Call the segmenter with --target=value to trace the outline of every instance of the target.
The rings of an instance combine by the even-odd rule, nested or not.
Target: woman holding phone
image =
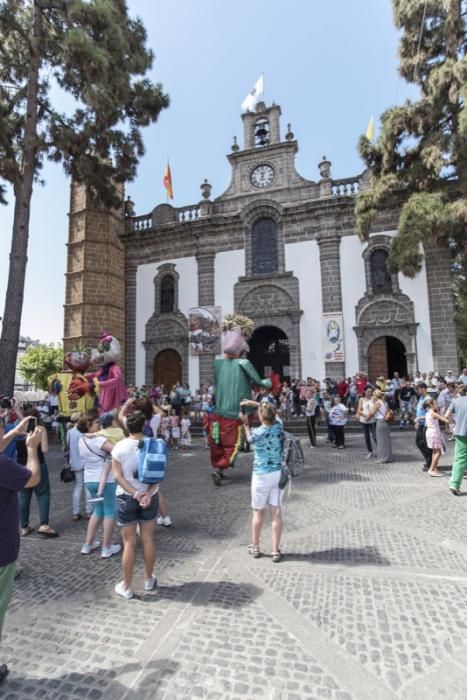
[[[41,435],[41,440],[38,449],[38,455],[40,466],[40,480],[37,486],[30,488],[24,488],[20,490],[20,507],[21,535],[26,536],[33,532],[34,528],[30,526],[30,508],[32,495],[33,491],[36,497],[39,511],[40,525],[36,533],[48,538],[55,538],[59,536],[57,532],[49,526],[50,496],[51,495],[48,469],[45,458],[48,451],[48,439],[46,430],[43,426],[39,425],[39,414],[37,410],[33,408],[28,408],[24,413],[25,417],[29,417],[29,422],[27,427],[28,433],[33,433],[37,425]]]

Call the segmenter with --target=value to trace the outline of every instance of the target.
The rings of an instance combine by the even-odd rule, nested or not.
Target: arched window
[[[160,313],[170,313],[174,311],[175,301],[175,283],[174,279],[172,275],[165,275],[160,282]]]
[[[274,273],[278,271],[278,247],[277,224],[272,218],[263,218],[256,221],[252,228],[252,274],[259,274]]]
[[[372,286],[374,294],[386,292],[392,293],[392,281],[388,266],[388,252],[383,249],[377,249],[372,252],[370,259],[370,263]]]

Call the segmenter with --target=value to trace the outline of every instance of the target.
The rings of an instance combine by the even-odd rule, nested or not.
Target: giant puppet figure
[[[244,357],[248,351],[247,341],[253,333],[254,325],[250,318],[236,314],[230,314],[225,317],[223,324],[223,345],[224,359],[214,360],[215,392],[215,413],[207,414],[205,427],[208,431],[213,480],[216,486],[220,486],[225,469],[232,466],[242,441],[242,425],[239,418],[240,402],[244,399],[251,399],[252,384],[270,388],[272,383],[267,379],[262,380],[251,362]]]
[[[124,383],[122,371],[119,364],[121,353],[121,349],[119,341],[107,331],[102,331],[100,335],[97,351],[93,351],[92,361],[95,366],[99,366],[98,370],[86,376],[96,381],[98,388],[98,395],[99,411],[101,414],[115,409],[119,409],[121,405],[127,398],[127,390]]]
[[[84,374],[91,362],[90,357],[87,351],[75,350],[65,354],[64,361],[65,369],[48,377],[48,384],[49,392],[56,395],[58,399],[59,411],[61,417],[68,418],[74,413],[83,411],[93,407],[95,402],[94,390],[93,385]]]

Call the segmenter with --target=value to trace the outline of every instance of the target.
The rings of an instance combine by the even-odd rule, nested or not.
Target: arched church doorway
[[[407,366],[406,347],[400,340],[392,336],[381,336],[373,341],[368,348],[368,373],[370,381],[374,382],[377,377],[382,375],[387,378],[392,378],[394,372],[398,372],[400,377],[407,376]]]
[[[154,360],[154,365],[153,380],[155,385],[163,384],[168,390],[175,384],[182,381],[182,359],[179,353],[172,349],[165,349],[157,354]]]
[[[262,326],[255,330],[252,337],[249,342],[250,347],[249,358],[262,378],[270,373],[271,370],[279,375],[282,380],[290,381],[290,364],[289,341],[287,335],[281,330],[274,326]]]

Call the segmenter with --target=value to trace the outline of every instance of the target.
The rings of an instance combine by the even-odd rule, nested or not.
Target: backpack
[[[155,484],[159,483],[165,478],[167,463],[167,444],[165,440],[151,437],[145,437],[142,446],[139,451],[137,475],[138,481],[145,484]]]
[[[279,488],[284,489],[290,478],[294,478],[298,476],[302,473],[304,465],[304,456],[300,440],[290,433],[282,430],[282,444],[281,475],[279,484]]]

